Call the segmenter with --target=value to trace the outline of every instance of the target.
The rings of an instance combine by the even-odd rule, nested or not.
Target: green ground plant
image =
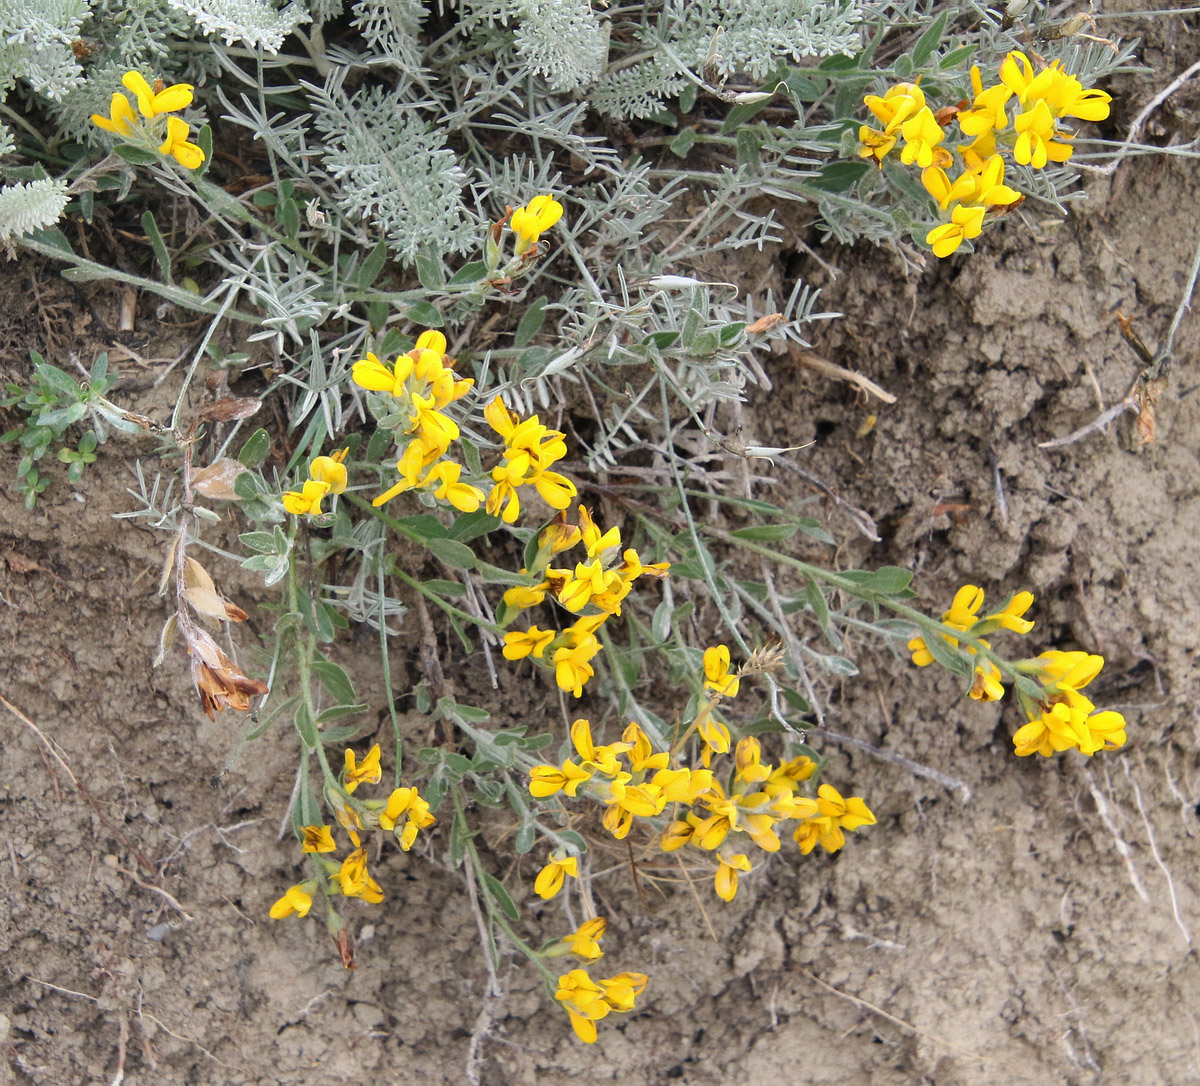
[[[912,607],[911,571],[833,569],[830,533],[804,501],[778,503],[762,485],[796,450],[743,440],[736,419],[748,387],[770,388],[769,350],[829,318],[808,286],[746,294],[713,272],[738,251],[780,244],[779,202],[808,204],[826,241],[887,244],[913,263],[967,253],[985,226],[1027,204],[1047,212],[1077,197],[1078,166],[1113,153],[1093,132],[1110,102],[1094,83],[1129,66],[1133,50],[1055,21],[1038,5],[1013,18],[980,4],[766,3],[708,0],[594,7],[579,0],[464,0],[436,9],[408,0],[294,3],[145,0],[132,8],[78,0],[56,12],[36,70],[18,41],[7,56],[9,185],[0,195],[0,234],[60,264],[72,283],[121,282],[201,320],[172,416],[150,426],[109,403],[103,359],[83,384],[38,359],[30,388],[11,387],[8,403],[30,417],[13,436],[28,452],[19,469],[30,508],[46,483],[33,465],[72,425],[91,421],[93,436],[59,453],[75,483],[109,427],[155,433],[180,470],[139,480],[132,511],[169,539],[161,589],[171,601],[158,662],[187,659],[205,712],[251,713],[236,746],[286,742],[298,752],[289,816],[305,872],[269,909],[273,917],[321,915],[347,966],[355,959],[346,906],[385,900],[367,862],[375,832],[465,870],[491,976],[504,941],[527,956],[586,1043],[603,1017],[632,1010],[649,980],[638,971],[591,979],[605,927],[591,896],[592,860],[621,840],[642,881],[707,879],[724,901],[791,836],[801,853],[841,850],[846,834],[876,822],[865,799],[841,793],[819,743],[831,687],[858,674],[848,646],[865,640],[950,670],[975,700],[1016,699],[1027,722],[1013,736],[1016,755],[1113,750],[1125,742],[1124,721],[1082,694],[1104,661],[1079,649],[1015,656],[991,646],[997,633],[1028,635],[1033,594],[1022,589],[987,611],[982,588],[965,585],[939,621]],[[218,589],[222,560],[260,574],[273,627],[257,665],[242,664],[208,629],[248,617]],[[391,723],[385,737],[364,736],[362,680],[335,661],[338,632],[364,623],[375,632],[378,673]],[[102,218],[133,224],[144,247],[140,269],[116,268],[68,239],[59,214],[84,228]],[[453,667],[532,705],[560,699],[560,722],[463,703],[446,677]],[[417,644],[423,678],[410,690],[392,688],[396,638]],[[564,901],[559,935],[536,930],[529,896]],[[214,369],[254,393],[204,399],[196,376]],[[534,855],[541,870],[530,887],[497,854]],[[403,720],[410,707],[427,718],[437,742],[417,743]],[[282,404],[285,428],[251,422],[268,396]],[[235,523],[237,545],[204,537]]]

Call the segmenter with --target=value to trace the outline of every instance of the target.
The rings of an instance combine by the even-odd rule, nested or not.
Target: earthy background
[[[345,972],[317,920],[271,923],[265,911],[297,870],[295,848],[277,834],[293,778],[288,741],[238,746],[241,722],[200,715],[180,658],[151,671],[164,606],[155,594],[165,539],[141,522],[111,518],[133,507],[134,460],[155,457],[153,439],[111,440],[77,492],[60,476],[31,514],[15,496],[12,446],[0,449],[0,793],[0,1075],[19,1082],[255,1083],[620,1081],[873,1083],[1183,1082],[1200,1080],[1200,974],[1191,940],[1200,927],[1197,628],[1200,611],[1200,407],[1196,317],[1183,323],[1153,445],[1139,445],[1131,414],[1074,444],[1047,451],[1038,442],[1070,433],[1125,394],[1139,367],[1114,322],[1120,308],[1153,349],[1173,318],[1200,233],[1200,177],[1191,161],[1155,155],[1087,180],[1088,197],[1064,224],[1023,211],[986,236],[978,255],[913,268],[885,251],[822,248],[802,217],[792,220],[798,245],[745,275],[784,292],[797,275],[824,287],[826,306],[845,315],[816,329],[815,351],[896,393],[894,407],[867,401],[782,354],[767,361],[774,392],[752,391],[739,419],[745,440],[781,446],[815,442],[795,460],[875,518],[883,541],[871,544],[827,498],[814,508],[844,544],[826,556],[843,568],[894,563],[917,570],[918,603],[939,612],[961,582],[982,583],[996,600],[1024,586],[1036,591],[1034,642],[1103,652],[1108,663],[1094,700],[1127,714],[1131,742],[1118,754],[1018,760],[1010,753],[1015,707],[964,702],[950,679],[863,644],[854,646],[864,673],[833,693],[827,728],[964,781],[969,799],[856,745],[812,735],[834,758],[831,779],[868,800],[880,818],[836,856],[783,854],[746,880],[732,905],[703,896],[715,943],[691,893],[638,894],[626,864],[598,862],[594,893],[610,921],[607,964],[652,975],[643,1010],[602,1024],[600,1044],[580,1046],[530,969],[511,958],[499,973],[504,995],[487,1000],[477,934],[460,874],[446,867],[440,834],[408,856],[389,850],[375,869],[388,902],[347,910],[359,944],[358,969]],[[48,263],[21,259],[0,272],[0,377],[25,379],[31,345],[62,366],[112,344],[113,299],[99,285],[77,294]],[[138,361],[114,351],[123,380],[114,398],[145,414],[165,415],[178,385],[153,383],[188,331],[140,299]],[[1116,79],[1113,135],[1197,55],[1195,14],[1138,27],[1151,75]],[[506,675],[498,692],[465,671],[451,679],[461,700],[493,707],[496,721],[558,725],[559,698]],[[1200,84],[1193,80],[1152,116],[1146,137],[1162,146],[1193,138],[1200,120]],[[522,903],[531,932],[554,935],[569,924],[555,902],[535,909],[531,892]],[[230,563],[212,563],[221,584],[244,604],[263,594]],[[797,502],[814,492],[781,470],[770,496]],[[404,692],[420,677],[419,662],[396,652],[394,683]],[[238,635],[247,650],[271,618],[255,614]],[[339,648],[370,690],[355,637]],[[529,887],[537,865],[527,859],[510,880]]]

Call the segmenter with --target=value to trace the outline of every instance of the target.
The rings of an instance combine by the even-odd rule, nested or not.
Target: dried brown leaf
[[[231,421],[249,418],[258,412],[262,405],[261,399],[248,397],[244,398],[227,397],[216,401],[201,410],[200,417],[209,421]]]

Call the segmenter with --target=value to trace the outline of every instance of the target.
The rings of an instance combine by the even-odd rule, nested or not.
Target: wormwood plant
[[[458,1],[435,13],[411,1],[270,5],[249,0],[144,0],[123,22],[82,1],[54,25],[83,39],[54,86],[30,83],[64,127],[52,136],[30,120],[0,232],[64,263],[70,279],[123,281],[203,320],[172,418],[154,426],[181,466],[177,477],[139,478],[132,512],[170,536],[161,589],[171,601],[158,662],[186,657],[205,713],[253,713],[238,743],[293,743],[298,763],[289,814],[304,873],[269,909],[273,917],[321,915],[347,967],[355,961],[349,909],[386,900],[368,861],[376,834],[464,872],[492,977],[504,943],[529,958],[585,1043],[605,1016],[631,1011],[649,983],[641,971],[592,979],[606,925],[592,901],[593,857],[619,854],[642,885],[706,878],[724,902],[791,837],[800,853],[835,852],[876,817],[807,739],[835,684],[856,674],[846,637],[907,646],[916,665],[948,668],[975,700],[1013,699],[1024,721],[1014,734],[1015,754],[1094,753],[1125,744],[1124,721],[1081,693],[1101,670],[1100,656],[1052,648],[1021,657],[992,647],[997,634],[1029,635],[1030,591],[988,611],[981,588],[965,585],[940,620],[912,608],[909,570],[834,570],[823,556],[834,539],[801,503],[768,501],[771,461],[796,451],[753,444],[727,429],[748,385],[771,388],[769,352],[829,315],[801,282],[785,297],[746,295],[705,272],[741,249],[777,243],[774,202],[808,201],[835,239],[861,237],[947,258],[1024,201],[1061,207],[1087,140],[1078,124],[1104,120],[1109,98],[1091,84],[1128,61],[1129,50],[1054,32],[1039,10],[1024,24],[969,3],[922,17],[914,5],[699,2],[595,8],[578,0]],[[19,440],[41,450],[88,414],[116,425],[100,368],[85,386],[40,363],[36,388],[12,390],[31,419]],[[60,214],[121,216],[136,195],[149,272],[115,270],[48,226]],[[209,631],[249,616],[218,587],[228,560],[261,575],[274,625],[253,664]],[[254,394],[195,404],[196,376],[207,363],[235,377],[269,372]],[[373,629],[379,657],[345,670],[330,647],[351,623]],[[359,690],[368,671],[383,685],[390,726],[367,735]],[[410,689],[393,688],[393,655],[415,644],[423,678]],[[526,908],[531,897],[564,903],[557,931],[541,932]],[[247,424],[271,394],[288,420],[273,432]],[[238,547],[213,534],[217,522],[238,523]],[[425,746],[409,710],[429,719]]]

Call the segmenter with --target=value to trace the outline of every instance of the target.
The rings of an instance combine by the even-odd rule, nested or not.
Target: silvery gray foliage
[[[242,43],[251,47],[261,47],[269,52],[278,52],[282,47],[284,39],[301,25],[310,21],[312,15],[295,0],[280,9],[270,0],[169,0],[171,6],[193,18],[197,26],[203,33],[215,36],[219,35],[227,45]]]
[[[517,21],[515,39],[518,55],[531,71],[544,77],[550,89],[557,93],[569,92],[595,83],[602,73],[607,57],[607,29],[587,0],[514,0],[512,9]]]
[[[72,42],[78,38],[81,24],[88,13],[87,0],[0,0],[0,102],[20,79],[34,92],[51,100],[58,100],[83,81],[83,70],[71,48]],[[6,125],[0,125],[0,154],[8,153],[13,147],[12,134]]]
[[[6,245],[32,231],[50,226],[57,222],[68,201],[67,184],[63,179],[43,178],[27,182],[21,182],[0,188],[0,241]]]
[[[721,81],[738,72],[757,82],[785,61],[852,53],[861,46],[862,6],[850,0],[832,4],[812,0],[668,0],[659,10],[647,4],[642,10],[642,23],[634,30],[637,44],[632,63],[615,65],[590,93],[591,101],[601,111],[617,117],[648,117],[700,76]]]
[[[465,209],[460,192],[468,180],[453,152],[444,146],[444,137],[424,119],[417,105],[401,91],[372,86],[349,94],[343,88],[346,69],[334,70],[323,87],[307,84],[315,128],[325,138],[321,164],[338,185],[337,202],[355,216],[368,220],[386,237],[393,252],[408,263],[425,247],[436,247],[443,253],[463,253],[479,235],[482,224]]]
[[[367,48],[366,55],[387,60],[414,76],[421,65],[422,46],[419,35],[427,10],[421,0],[356,0],[352,8],[353,24],[362,35]]]

